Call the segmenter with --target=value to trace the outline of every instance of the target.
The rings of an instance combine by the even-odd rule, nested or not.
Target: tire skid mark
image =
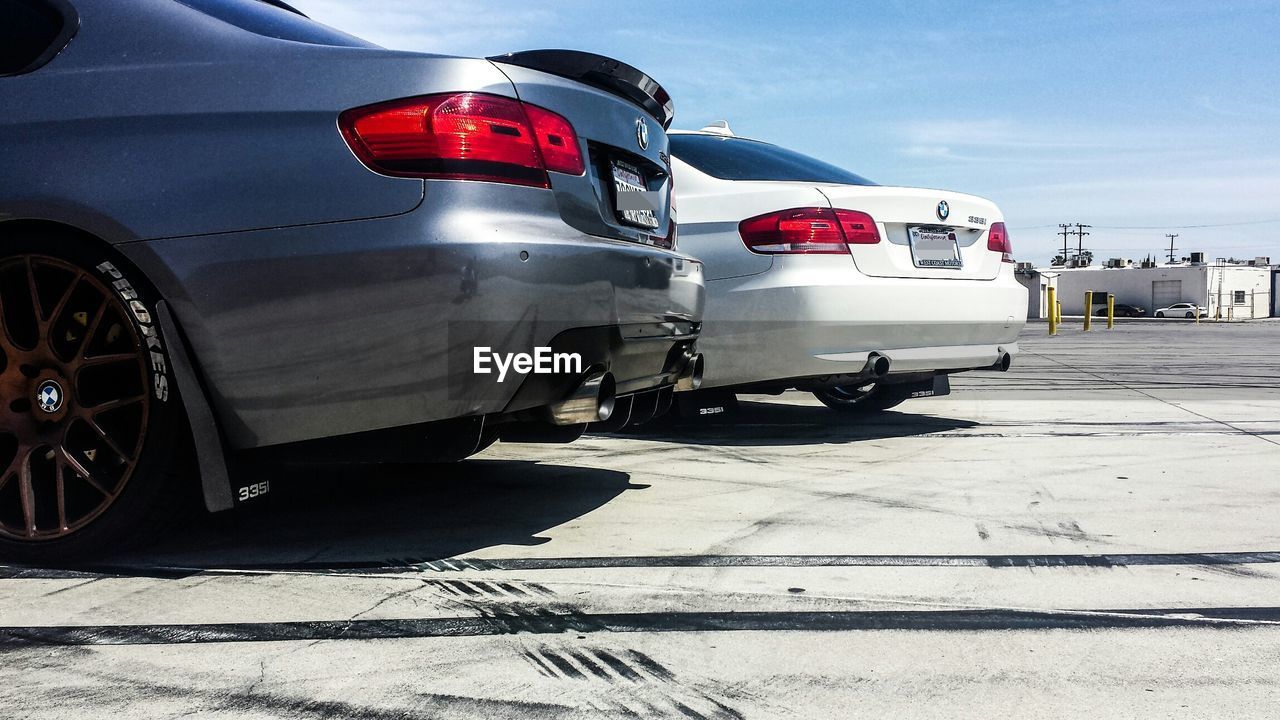
[[[540,584],[515,581],[487,581],[471,579],[449,579],[445,580],[423,580],[424,586],[435,590],[440,594],[453,598],[473,599],[477,600],[486,599],[505,601],[521,601],[535,599],[539,596],[546,597],[554,597],[556,593]]]
[[[818,611],[718,611],[599,613],[503,610],[489,610],[476,617],[459,617],[244,623],[27,626],[0,627],[0,649],[52,646],[135,645],[176,645],[233,642],[266,642],[486,636],[516,634],[700,632],[750,631],[797,631],[824,632],[895,629],[947,631],[966,630],[1013,630],[1183,627],[1226,628],[1271,627],[1280,625],[1280,607],[1222,607],[1100,610],[1032,610],[1010,609]],[[643,659],[630,655],[650,674],[662,672],[656,667],[644,666]]]
[[[1085,567],[1099,568],[1153,566],[1224,566],[1280,563],[1280,551],[1245,551],[1241,552],[990,555],[729,555],[588,556],[551,558],[508,558],[483,560],[451,559],[451,565],[474,571],[526,571],[617,568],[780,567]],[[202,574],[235,576],[239,575],[302,572],[338,575],[420,572],[463,572],[440,569],[443,560],[399,564],[384,559],[363,562],[272,564],[195,568],[169,568],[122,566],[99,566],[71,569],[0,566],[0,581],[31,579],[84,579],[103,577],[185,579]],[[552,597],[555,593],[540,583],[505,581],[526,591]],[[1040,528],[1027,526],[1010,528],[1038,533]],[[1070,527],[1063,531],[1072,537],[1080,534]]]
[[[584,702],[595,707],[603,701],[609,712],[631,717],[674,717],[678,715],[697,720],[727,719],[742,720],[742,714],[728,704],[730,698],[717,692],[713,684],[698,681],[687,683],[678,678],[675,673],[655,659],[635,649],[628,649],[611,652],[602,648],[542,645],[524,650],[525,659],[542,675],[574,683]]]

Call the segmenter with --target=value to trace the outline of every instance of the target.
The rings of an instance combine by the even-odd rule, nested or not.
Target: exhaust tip
[[[612,415],[616,405],[616,386],[615,381],[611,373],[605,373],[600,382],[597,394],[597,405],[594,422],[600,422],[607,421]]]
[[[704,366],[704,356],[699,352],[687,358],[676,383],[676,390],[681,392],[692,391],[700,388],[703,382]]]
[[[548,406],[548,412],[551,422],[557,425],[572,425],[605,421],[611,416],[616,402],[616,386],[612,373],[597,371],[588,374],[564,400]]]
[[[891,365],[891,360],[887,357],[874,352],[868,359],[867,369],[872,376],[879,378],[886,376],[889,372]]]
[[[999,358],[992,367],[992,369],[1002,372],[1007,372],[1010,368],[1012,359],[1010,353],[1005,351],[1001,351]]]

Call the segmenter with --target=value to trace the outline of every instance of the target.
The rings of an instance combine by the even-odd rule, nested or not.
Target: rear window
[[[74,18],[66,4],[55,5],[45,0],[0,0],[0,76],[19,74],[32,71],[47,62],[64,47],[75,29]]]
[[[256,34],[277,39],[321,45],[364,47],[372,47],[372,44],[314,21],[297,12],[276,5],[266,0],[177,0],[185,5],[217,19]]]
[[[669,136],[671,154],[702,172],[717,178],[728,180],[790,181],[871,186],[875,183],[849,171],[796,152],[766,143],[739,138],[694,134],[674,134]]]

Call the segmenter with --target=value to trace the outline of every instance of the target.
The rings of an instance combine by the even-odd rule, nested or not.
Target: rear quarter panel
[[[321,46],[262,37],[168,0],[127,3],[80,0],[81,31],[57,58],[33,74],[0,79],[0,195],[0,219],[31,217],[67,222],[115,241],[205,234],[385,216],[410,211],[423,200],[421,180],[384,177],[368,170],[351,154],[337,127],[337,115],[347,108],[412,95],[461,90],[513,95],[512,84],[487,61],[398,53],[375,48]]]

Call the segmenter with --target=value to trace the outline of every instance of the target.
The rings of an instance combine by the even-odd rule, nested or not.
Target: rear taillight
[[[667,249],[672,249],[676,246],[677,240],[678,228],[677,224],[674,220],[670,220],[668,224],[668,232],[664,237],[653,236],[654,245]]]
[[[1009,235],[1004,222],[996,222],[991,225],[988,234],[988,250],[1001,253],[1003,262],[1010,263],[1015,263]]]
[[[795,208],[750,218],[739,223],[739,231],[744,243],[751,251],[764,254],[848,254],[847,244],[874,244],[881,241],[875,221],[866,213],[850,210],[822,208]]]
[[[578,139],[570,123],[559,114],[509,98],[477,93],[464,93],[407,98],[348,110],[339,116],[339,126],[352,151],[371,169],[382,174],[406,177],[491,181],[549,188],[548,170],[581,176],[584,166]]]
[[[547,170],[573,175],[583,175],[585,168],[577,136],[571,124],[563,117],[555,113],[536,106],[524,104],[529,119]]]

